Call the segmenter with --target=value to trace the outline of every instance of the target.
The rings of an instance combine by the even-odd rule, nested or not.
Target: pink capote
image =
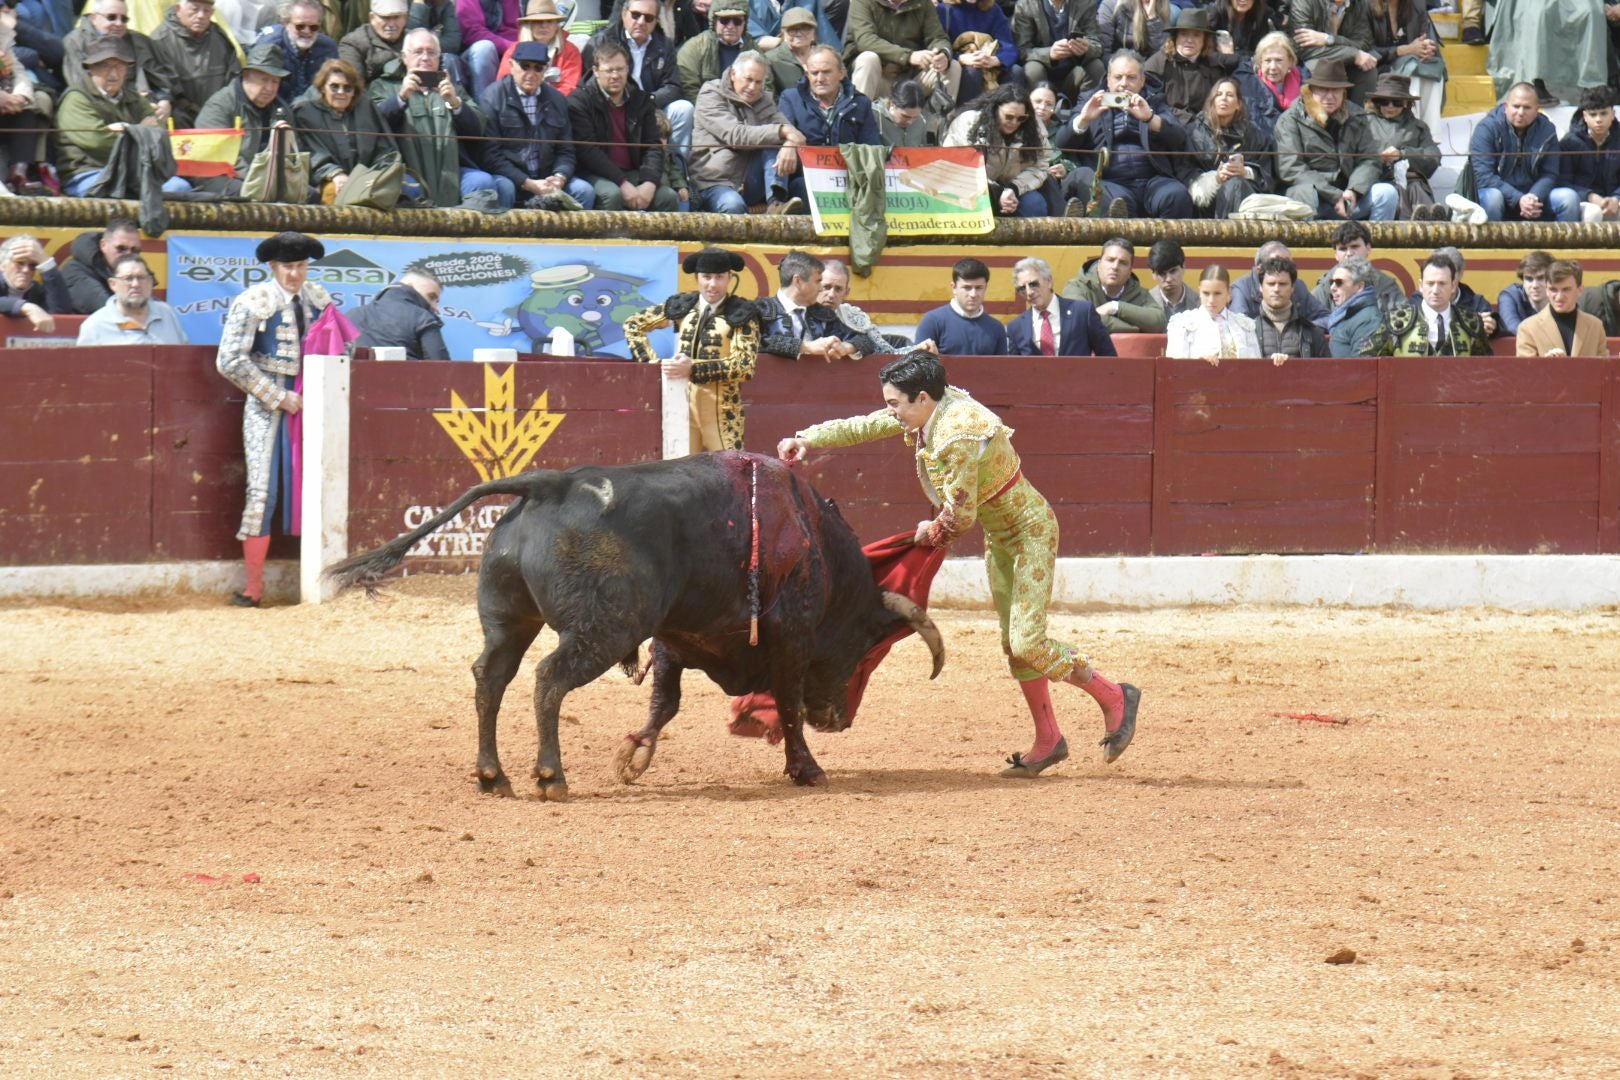
[[[880,590],[899,593],[926,609],[931,583],[945,557],[946,548],[917,546],[913,541],[914,533],[901,533],[866,545],[862,548],[871,566],[874,579]],[[747,737],[763,737],[774,744],[782,739],[776,699],[768,691],[733,698],[731,702],[732,719],[728,729],[732,734]],[[873,672],[895,643],[914,632],[910,626],[902,626],[872,647],[860,663],[850,683],[846,700],[846,714],[852,722],[864,694],[864,690]]]
[[[303,355],[344,355],[348,344],[360,336],[360,331],[342,312],[336,303],[330,303],[307,331],[303,345]],[[287,417],[288,435],[290,440],[294,491],[301,491],[302,465],[302,411]],[[301,535],[301,499],[296,499],[292,508],[292,535]],[[301,372],[293,385],[293,391],[303,397],[304,379]]]

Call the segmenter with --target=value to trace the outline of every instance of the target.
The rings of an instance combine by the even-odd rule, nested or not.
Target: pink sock
[[[271,539],[270,535],[248,537],[243,541],[244,557],[246,565],[246,583],[242,593],[255,600],[261,600],[264,592],[264,570]]]
[[[1074,683],[1094,698],[1103,710],[1106,730],[1112,732],[1118,729],[1124,718],[1124,701],[1123,694],[1119,686],[1093,670],[1090,680]],[[1081,673],[1078,669],[1069,681],[1074,682]]]
[[[1044,757],[1057,743],[1063,737],[1055,717],[1055,713],[1050,694],[1050,681],[1043,677],[1018,683],[1030,711],[1035,725],[1035,740],[1031,755],[1035,758]]]

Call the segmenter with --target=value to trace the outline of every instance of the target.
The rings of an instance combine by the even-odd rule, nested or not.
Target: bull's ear
[[[930,679],[937,678],[944,666],[945,654],[941,635],[922,607],[900,593],[885,590],[882,595],[884,606],[903,620],[927,643],[933,658],[933,668]]]

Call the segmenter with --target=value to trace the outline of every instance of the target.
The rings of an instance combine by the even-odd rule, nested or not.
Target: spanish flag
[[[243,132],[240,128],[221,129],[171,129],[169,133],[172,151],[179,176],[190,178],[224,176],[233,178],[236,174],[235,164],[239,156]]]

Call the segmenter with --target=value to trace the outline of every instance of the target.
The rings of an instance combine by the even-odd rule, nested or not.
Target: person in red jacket
[[[581,52],[569,39],[563,27],[564,17],[558,10],[554,0],[530,0],[526,12],[519,20],[519,41],[537,41],[546,46],[548,53],[547,83],[566,97],[582,82],[583,64]],[[503,54],[497,76],[497,80],[510,74],[515,44]]]

